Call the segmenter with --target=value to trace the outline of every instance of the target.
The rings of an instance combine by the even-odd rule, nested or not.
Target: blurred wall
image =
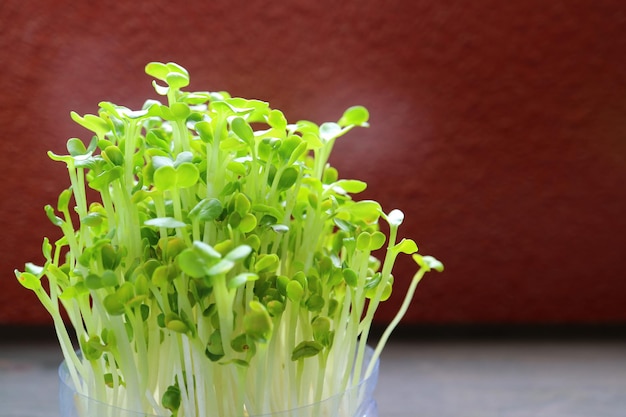
[[[360,103],[371,110],[371,128],[355,131],[338,142],[332,161],[343,177],[364,179],[370,186],[361,197],[381,200],[386,210],[402,208],[407,218],[401,234],[415,238],[422,252],[444,260],[447,272],[426,277],[406,318],[409,323],[554,323],[625,322],[626,310],[626,6],[623,1],[561,0],[483,0],[451,2],[433,0],[236,2],[222,1],[49,2],[8,0],[0,4],[0,166],[4,175],[0,187],[0,324],[49,322],[34,296],[16,283],[12,271],[27,261],[39,261],[42,237],[59,235],[42,210],[68,184],[64,167],[47,159],[46,150],[63,151],[67,137],[89,138],[89,134],[69,120],[69,112],[94,113],[101,99],[136,108],[155,95],[143,68],[148,61],[176,61],[190,70],[193,90],[226,90],[235,95],[262,99],[285,111],[289,120],[336,121],[347,106]],[[380,322],[390,320],[413,273],[410,259],[403,259],[396,268],[396,293],[377,315]]]

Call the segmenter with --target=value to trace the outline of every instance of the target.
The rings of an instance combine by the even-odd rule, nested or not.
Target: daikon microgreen
[[[375,361],[393,328],[405,312],[417,284],[426,271],[443,268],[435,258],[418,255],[414,240],[398,238],[398,229],[405,216],[398,209],[386,214],[378,201],[352,199],[367,187],[365,182],[340,178],[327,161],[336,140],[356,127],[368,127],[369,112],[362,106],[349,107],[336,123],[288,122],[282,112],[261,101],[230,97],[228,93],[186,92],[190,74],[178,64],[152,62],[145,67],[157,92],[166,103],[151,99],[137,111],[103,101],[97,115],[70,114],[73,120],[94,134],[88,145],[74,137],[67,142],[67,155],[49,154],[52,159],[66,164],[71,185],[60,194],[57,205],[44,208],[49,220],[61,229],[62,235],[56,242],[43,241],[44,266],[28,264],[24,272],[16,271],[17,279],[27,288],[34,291],[53,319],[70,374],[78,392],[103,402],[149,414],[194,417],[260,415],[310,404],[345,391],[372,370],[361,368],[369,331],[378,304],[389,297],[393,283],[392,268],[398,254],[412,254],[419,267],[402,307],[375,351]],[[67,326],[75,330],[82,354],[75,353]],[[388,236],[378,230],[381,217],[390,225]],[[372,252],[387,247],[383,261],[376,259]],[[89,187],[100,196],[91,202]]]

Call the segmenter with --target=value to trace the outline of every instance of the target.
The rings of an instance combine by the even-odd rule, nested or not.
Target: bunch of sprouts
[[[419,255],[414,241],[397,237],[404,216],[398,209],[385,214],[377,201],[352,199],[367,187],[363,181],[341,179],[327,161],[336,139],[358,126],[367,126],[369,112],[361,106],[350,107],[336,123],[288,122],[282,112],[261,101],[230,97],[228,93],[188,92],[181,90],[189,84],[188,71],[174,63],[150,63],[145,67],[158,94],[166,97],[167,103],[149,99],[140,111],[102,101],[98,115],[72,113],[72,119],[95,134],[88,145],[74,137],[67,142],[68,155],[49,154],[50,158],[67,164],[71,186],[60,194],[56,206],[44,208],[50,220],[62,230],[62,237],[53,242],[46,238],[43,243],[44,265],[27,264],[24,272],[15,271],[20,283],[34,291],[53,319],[71,379],[77,392],[102,402],[148,414],[194,417],[259,415],[297,408],[344,392],[369,375],[389,335],[407,309],[417,284],[427,270],[443,268],[435,258]],[[364,366],[366,344],[376,308],[391,295],[393,262],[400,253],[411,254],[419,266],[398,314],[382,337],[368,366]],[[87,187],[99,193],[99,201],[88,202]],[[72,327],[81,348],[76,352],[67,325]],[[388,223],[388,237],[379,230],[380,218]],[[386,247],[383,260],[378,260],[372,253]]]

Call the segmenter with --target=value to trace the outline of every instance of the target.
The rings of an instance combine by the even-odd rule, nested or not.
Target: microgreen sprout
[[[152,414],[186,417],[235,416],[266,414],[314,403],[347,390],[373,370],[362,366],[366,344],[376,308],[391,295],[394,261],[399,254],[411,254],[419,267],[399,312],[375,350],[373,364],[391,332],[405,312],[421,277],[431,269],[441,270],[443,265],[431,257],[418,255],[415,241],[397,238],[404,216],[398,209],[386,214],[377,201],[352,199],[366,188],[365,182],[341,178],[328,161],[335,140],[355,128],[368,126],[369,111],[359,106],[348,108],[337,123],[288,122],[282,112],[261,101],[232,97],[224,92],[186,92],[190,74],[178,64],[153,62],[145,67],[164,102],[149,99],[139,111],[102,101],[97,115],[70,114],[73,120],[94,134],[88,145],[74,137],[67,142],[67,154],[48,153],[51,159],[66,164],[71,185],[60,193],[56,206],[46,206],[45,213],[63,233],[57,241],[43,240],[44,266],[29,264],[15,275],[26,288],[33,290],[52,317],[72,381],[79,393],[116,406]],[[81,353],[73,348],[67,321],[76,334]],[[381,219],[389,224],[388,236],[378,230]],[[373,253],[386,247],[384,259],[378,260]],[[90,202],[88,188],[98,193],[99,199]]]

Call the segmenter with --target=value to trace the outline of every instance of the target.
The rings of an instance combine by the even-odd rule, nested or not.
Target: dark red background
[[[212,1],[88,2],[11,1],[0,4],[0,185],[0,324],[49,322],[32,294],[18,286],[11,271],[28,260],[39,260],[42,236],[58,234],[41,210],[67,183],[64,167],[47,159],[48,148],[61,152],[68,137],[90,135],[70,121],[69,112],[96,113],[98,101],[106,100],[136,108],[155,95],[142,67],[149,61],[176,61],[190,70],[193,90],[227,90],[233,94],[267,100],[293,121],[304,118],[319,122],[337,119],[348,105],[363,104],[371,110],[371,127],[341,139],[331,160],[344,177],[364,179],[371,185],[362,197],[379,199],[386,209],[401,208],[408,216],[402,234],[416,238],[422,252],[435,255],[446,263],[446,273],[426,277],[406,320],[410,323],[611,323],[626,321],[626,10],[624,1],[542,0],[483,0],[452,2],[431,0],[238,2]],[[413,269],[408,258],[398,264],[396,296],[379,312],[379,321],[390,320]]]

